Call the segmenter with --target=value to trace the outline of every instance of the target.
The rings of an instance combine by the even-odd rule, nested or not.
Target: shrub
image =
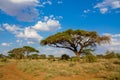
[[[74,57],[76,56],[72,57],[71,56],[71,61],[78,62],[79,61],[78,57]]]
[[[61,60],[66,60],[70,59],[69,55],[65,54],[64,53],[61,57]]]
[[[85,60],[85,62],[96,62],[97,59],[93,54],[89,53],[83,56],[83,60]]]

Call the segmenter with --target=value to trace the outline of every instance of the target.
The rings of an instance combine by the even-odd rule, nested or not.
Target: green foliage
[[[85,55],[84,54],[83,58],[85,61],[86,62],[91,62],[89,63],[93,62],[96,62],[97,60],[97,58],[91,53],[89,53]]]
[[[71,56],[71,61],[75,62],[79,61],[78,57],[73,56],[72,58]]]
[[[28,55],[32,52],[37,52],[38,54],[39,51],[32,47],[28,46],[23,46],[24,55],[25,53],[28,58]]]
[[[70,59],[69,55],[65,54],[64,54],[62,55],[61,56],[61,60],[66,60]]]
[[[47,58],[45,54],[41,54],[40,57],[40,59],[46,59]]]
[[[8,58],[12,59],[15,58],[16,54],[10,53],[8,54]]]
[[[10,53],[8,55],[10,58],[21,59],[25,57],[25,56],[29,57],[27,56],[32,52],[39,52],[39,51],[32,47],[28,46],[25,46],[21,48],[15,48],[11,50],[7,53]]]
[[[32,54],[28,56],[30,57],[28,58],[33,59],[39,59],[39,55],[37,54]]]
[[[108,42],[109,44],[110,38],[109,36],[100,36],[96,33],[98,32],[92,31],[78,30],[74,30],[71,29],[61,32],[58,33],[50,36],[40,42],[41,45],[46,45],[54,47],[63,48],[68,49],[74,52],[76,56],[83,54],[86,54],[87,49],[88,51],[90,50],[94,50],[94,49],[96,45],[97,44],[106,43]]]

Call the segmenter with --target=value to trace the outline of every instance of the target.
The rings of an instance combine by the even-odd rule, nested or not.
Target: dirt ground
[[[38,76],[34,76],[30,74],[27,74],[21,71],[17,68],[17,64],[15,63],[10,63],[12,64],[8,64],[0,67],[0,80],[45,80],[42,78],[46,75],[42,73]],[[60,76],[50,79],[53,80],[93,80],[94,76],[95,75],[88,75],[84,74],[86,75],[80,75],[70,76],[64,77],[65,76]]]

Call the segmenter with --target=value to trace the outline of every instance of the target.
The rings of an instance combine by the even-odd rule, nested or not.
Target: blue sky
[[[10,50],[16,47],[21,47],[25,45],[33,46],[34,47],[40,50],[41,53],[50,54],[60,55],[62,53],[70,53],[68,50],[58,49],[57,50],[53,48],[46,46],[48,47],[42,47],[39,45],[40,41],[48,36],[56,33],[60,31],[63,31],[69,29],[80,29],[92,31],[96,31],[101,35],[107,35],[111,36],[111,44],[107,45],[103,45],[97,48],[96,53],[102,53],[107,50],[113,50],[119,52],[120,52],[120,29],[120,0],[0,0],[0,53],[4,53],[5,54]]]

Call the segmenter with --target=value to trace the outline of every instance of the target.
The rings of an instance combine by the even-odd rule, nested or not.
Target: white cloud
[[[111,40],[110,44],[102,45],[103,46],[107,49],[110,50],[116,51],[120,51],[120,34],[114,34],[104,33],[103,35],[111,36]]]
[[[7,14],[11,16],[13,16],[17,18],[18,20],[23,21],[31,21],[38,17],[39,14],[37,9],[35,8],[39,5],[39,1],[37,0],[0,0],[0,9],[6,13]]]
[[[23,32],[20,32],[16,34],[16,37],[20,38],[24,38],[28,40],[32,40],[39,41],[42,39],[42,36],[39,35],[36,30],[33,29],[29,27],[26,27]]]
[[[103,2],[101,2],[94,6],[94,8],[98,8],[102,14],[104,14],[109,11],[113,9],[117,9],[120,8],[120,0],[103,0]]]
[[[3,27],[8,31],[14,34],[17,38],[21,38],[26,40],[29,41],[36,41],[34,42],[39,41],[42,39],[42,36],[39,35],[37,31],[30,27],[20,28],[16,25],[10,25],[6,23],[2,25],[4,26]],[[15,42],[22,43],[20,42],[22,41],[18,40]]]
[[[37,24],[36,24],[33,26],[31,27],[34,28],[35,30],[44,31],[52,31],[58,29],[62,28],[61,27],[61,25],[58,20],[55,19],[53,15],[52,15],[49,17],[45,16],[44,19],[44,21],[38,21]]]
[[[17,33],[18,31],[22,30],[22,29],[15,25],[10,25],[7,23],[5,23],[4,25],[3,23],[3,27],[8,31],[13,33]]]
[[[9,46],[13,43],[4,43],[6,42],[2,43],[1,42],[1,46]]]

